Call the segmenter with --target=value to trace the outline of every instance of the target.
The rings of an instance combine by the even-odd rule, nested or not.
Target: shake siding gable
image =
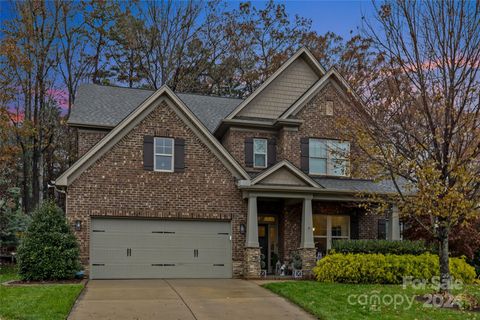
[[[276,172],[270,175],[261,181],[259,184],[274,185],[286,185],[303,186],[307,186],[307,185],[304,181],[297,177],[287,170],[283,169]]]
[[[284,112],[299,98],[320,78],[303,58],[299,58],[290,65],[272,82],[238,113],[237,117],[250,117],[276,119]]]

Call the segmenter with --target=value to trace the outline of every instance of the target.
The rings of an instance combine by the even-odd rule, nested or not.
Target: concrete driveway
[[[284,299],[249,281],[234,279],[170,279],[166,280],[90,280],[86,288],[76,303],[69,317],[72,320],[97,319],[183,319],[189,320],[214,319],[280,319],[313,319],[310,315]]]

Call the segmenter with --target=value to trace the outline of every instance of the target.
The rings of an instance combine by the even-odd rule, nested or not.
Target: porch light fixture
[[[240,234],[245,234],[246,232],[246,228],[245,224],[240,224]]]
[[[74,223],[75,229],[76,231],[80,231],[81,229],[81,220],[75,220],[75,225]]]

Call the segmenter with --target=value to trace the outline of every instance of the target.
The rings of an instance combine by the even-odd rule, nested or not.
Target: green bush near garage
[[[434,248],[426,246],[423,241],[415,241],[403,240],[399,241],[379,240],[336,240],[332,242],[332,252],[341,253],[365,253],[394,254],[401,255],[406,254],[419,255],[428,252],[435,252]]]
[[[424,279],[429,282],[434,276],[439,276],[439,260],[437,255],[426,253],[420,255],[364,254],[350,254],[334,253],[326,256],[317,262],[317,264],[313,271],[317,280],[323,282],[353,283],[372,284],[401,284],[404,277],[413,277],[413,279]],[[466,262],[464,258],[450,258],[450,266],[451,274],[454,279],[458,279],[466,283],[472,283],[476,277],[475,269]]]
[[[52,201],[46,201],[34,212],[32,221],[18,249],[18,269],[21,280],[51,280],[70,279],[75,277],[75,273],[81,269],[79,261],[79,248],[75,236],[67,223],[65,215],[61,209]]]

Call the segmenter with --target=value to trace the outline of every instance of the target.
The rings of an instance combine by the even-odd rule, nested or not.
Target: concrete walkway
[[[169,319],[181,320],[226,319],[230,320],[241,319],[314,319],[310,315],[291,303],[250,281],[231,279],[169,279],[167,280],[93,280],[88,283],[86,288],[77,301],[69,317],[72,320],[97,319],[113,319],[117,320],[128,319]]]

